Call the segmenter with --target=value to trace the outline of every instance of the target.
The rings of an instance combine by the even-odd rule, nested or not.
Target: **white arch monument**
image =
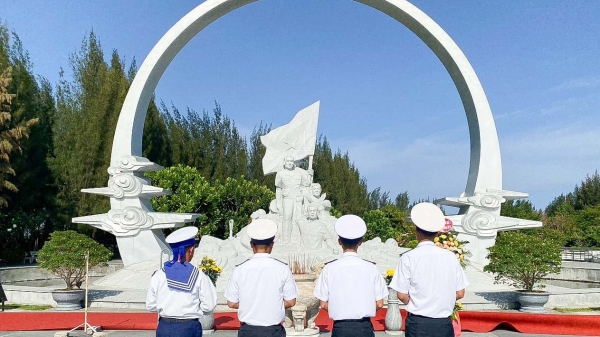
[[[195,219],[197,214],[154,213],[149,203],[151,198],[169,193],[163,189],[151,186],[149,181],[142,176],[145,171],[155,171],[163,168],[142,157],[142,137],[147,109],[158,82],[166,69],[179,52],[188,42],[208,25],[232,11],[257,0],[207,0],[179,20],[158,42],[142,64],[128,92],[120,114],[113,142],[108,187],[87,189],[82,192],[108,196],[111,200],[111,209],[108,213],[76,218],[72,222],[89,224],[112,233],[116,236],[120,252],[125,266],[155,259],[166,246],[161,228],[177,227]],[[480,82],[471,65],[461,50],[445,31],[427,15],[406,0],[355,0],[389,15],[408,28],[432,50],[448,71],[460,95],[468,122],[470,137],[470,166],[466,188],[460,197],[439,199],[438,203],[461,208],[459,214],[451,217],[458,231],[470,241],[469,247],[473,254],[472,262],[485,263],[486,248],[494,244],[498,229],[512,229],[541,226],[540,222],[500,217],[500,204],[506,200],[528,197],[527,194],[502,190],[502,174],[500,150],[495,124],[489,104]]]

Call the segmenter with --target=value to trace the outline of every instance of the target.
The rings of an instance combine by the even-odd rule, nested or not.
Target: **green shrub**
[[[391,221],[383,211],[379,210],[372,210],[364,213],[364,220],[367,226],[367,231],[363,238],[364,242],[370,240],[378,236],[383,242],[390,238],[396,239],[399,235],[398,230],[392,225]]]
[[[529,235],[517,231],[513,232],[505,232],[498,236],[495,246],[488,248],[489,253],[487,257],[490,261],[488,265],[484,267],[484,271],[495,273],[495,283],[504,283],[526,291],[533,291],[534,288],[542,288],[545,286],[539,282],[547,275],[560,272],[561,260],[561,247],[555,240]]]
[[[154,210],[159,212],[202,213],[195,223],[200,229],[200,235],[209,235],[224,239],[228,236],[228,223],[230,219],[234,219],[234,233],[238,231],[250,222],[250,216],[254,211],[261,209],[268,211],[271,200],[275,199],[275,194],[265,186],[261,185],[255,180],[247,180],[243,176],[237,179],[227,178],[223,181],[215,181],[212,187],[196,168],[179,165],[160,171],[145,173],[152,181],[153,185],[170,190],[173,194],[152,199],[152,206]]]
[[[49,240],[38,253],[38,262],[40,268],[49,270],[64,280],[67,286],[66,290],[72,290],[74,286],[81,287],[85,277],[85,254],[89,251],[89,268],[100,265],[105,265],[112,257],[112,253],[106,248],[87,236],[73,231],[54,231],[51,235]]]

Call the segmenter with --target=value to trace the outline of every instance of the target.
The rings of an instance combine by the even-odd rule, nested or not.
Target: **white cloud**
[[[600,86],[600,77],[587,77],[583,78],[572,79],[564,82],[559,85],[554,87],[549,90],[551,91],[559,91],[566,90],[583,88],[596,87]]]
[[[419,198],[457,196],[463,191],[467,180],[469,161],[469,147],[468,140],[458,140],[450,133],[423,136],[406,144],[400,144],[389,139],[389,135],[375,135],[361,139],[332,140],[332,145],[346,149],[362,175],[366,177],[370,190],[379,186],[384,190],[390,190],[392,198],[398,193],[407,190],[412,200]],[[537,126],[524,132],[510,134],[500,143],[503,167],[503,185],[505,189],[529,193],[531,201],[539,208],[544,208],[555,197],[562,193],[567,193],[587,175],[600,168],[600,125],[589,124],[580,121],[559,127]]]

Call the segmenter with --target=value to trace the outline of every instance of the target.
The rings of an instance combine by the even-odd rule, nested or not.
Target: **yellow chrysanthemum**
[[[387,269],[386,272],[386,276],[391,277],[395,276],[394,275],[394,270],[392,269]]]

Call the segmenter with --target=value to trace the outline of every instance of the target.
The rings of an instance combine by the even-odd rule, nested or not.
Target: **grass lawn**
[[[552,310],[563,313],[580,312],[594,312],[599,311],[600,313],[600,307],[593,307],[589,308],[555,308]]]
[[[17,304],[5,304],[5,310],[13,310],[15,309],[33,311],[39,311],[46,310],[52,308],[52,306],[50,305],[37,305]]]

